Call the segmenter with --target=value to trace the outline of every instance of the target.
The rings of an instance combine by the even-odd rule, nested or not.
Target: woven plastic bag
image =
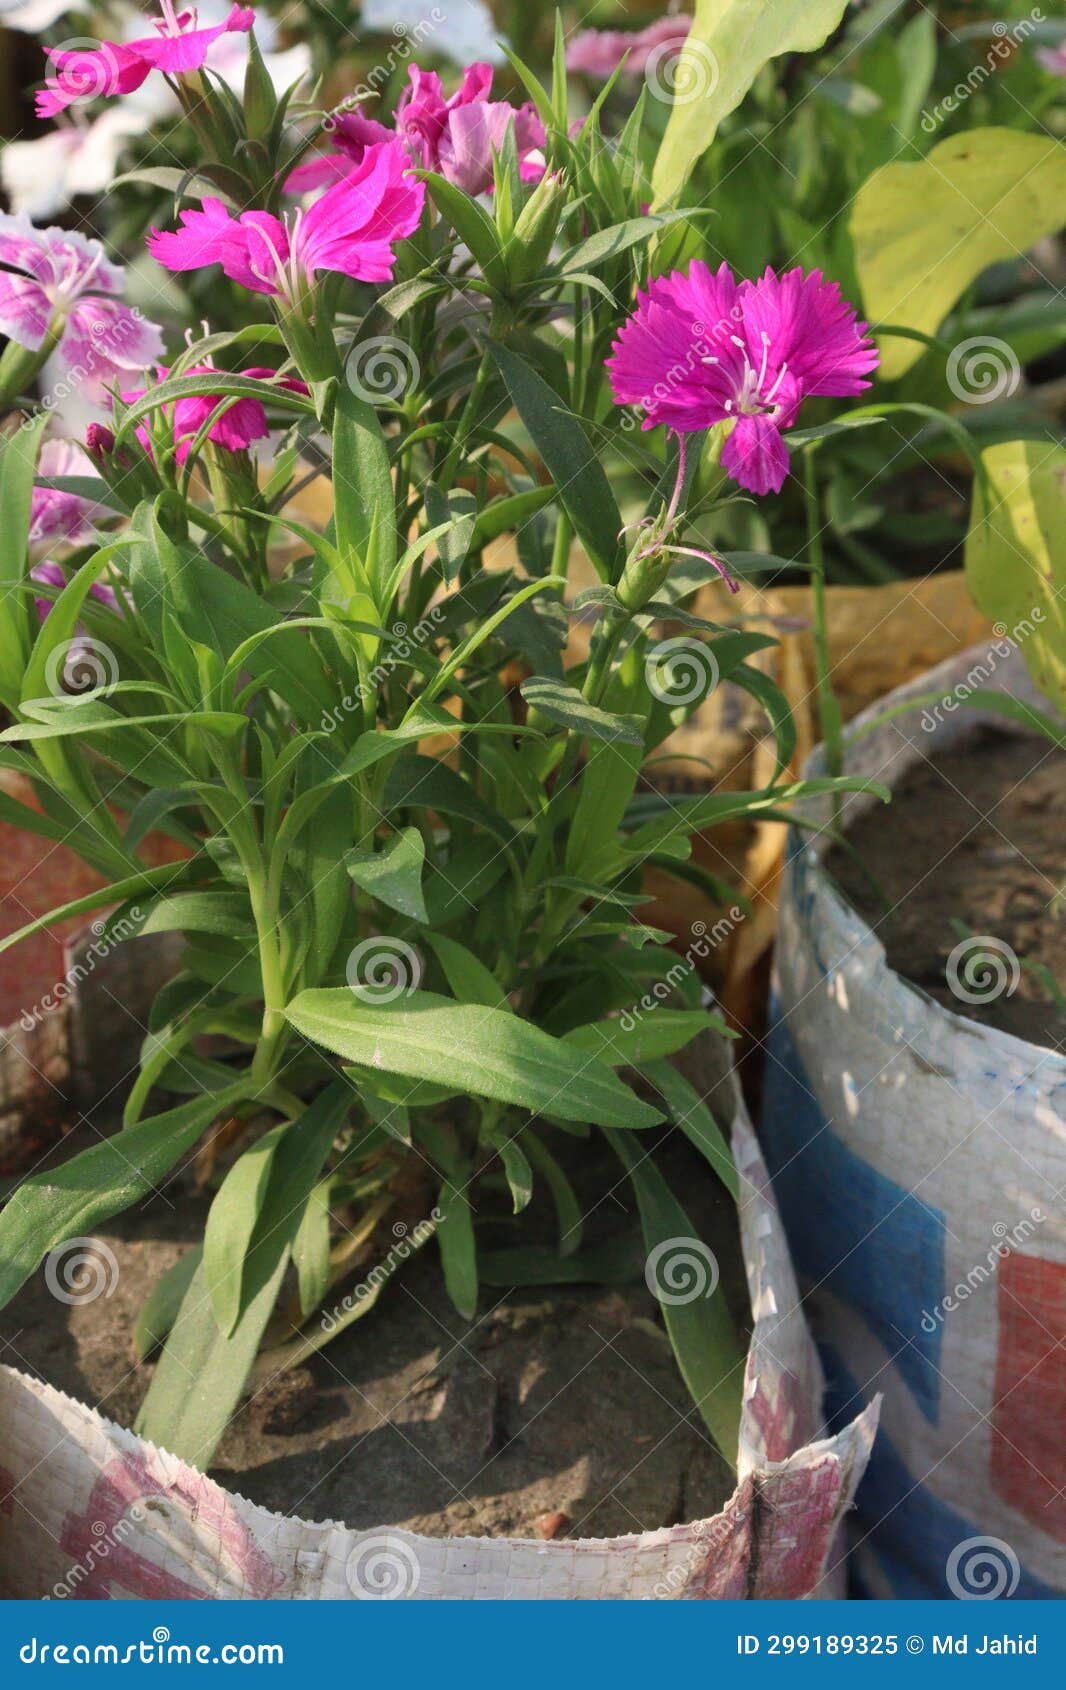
[[[881,942],[823,872],[817,834],[793,835],[781,900],[761,1137],[830,1382],[830,1400],[847,1420],[875,1393],[884,1393],[882,1427],[857,1504],[858,1570],[870,1595],[905,1597],[1049,1597],[1066,1593],[1066,1207],[1066,1057],[957,1015],[899,977],[888,965]],[[958,703],[978,685],[1038,703],[1019,656],[983,646],[940,665],[857,718],[856,730],[909,698],[936,694],[947,703],[938,710],[919,705],[864,734],[848,752],[848,769],[892,786],[917,759],[958,744],[990,719],[1001,732],[1010,724]],[[844,818],[875,801],[862,796],[848,799]],[[818,752],[805,772],[825,772]]]
[[[688,1074],[732,1119],[732,1145],[743,1193],[739,1222],[755,1327],[746,1365],[737,1491],[717,1517],[639,1535],[597,1540],[559,1541],[423,1537],[394,1528],[364,1531],[277,1515],[247,1501],[61,1393],[9,1367],[0,1368],[0,1594],[6,1597],[165,1599],[656,1599],[799,1598],[840,1595],[843,1587],[840,1527],[867,1461],[878,1417],[874,1403],[834,1438],[821,1438],[822,1373],[799,1304],[791,1264],[763,1162],[736,1084],[717,1041],[705,1040]]]

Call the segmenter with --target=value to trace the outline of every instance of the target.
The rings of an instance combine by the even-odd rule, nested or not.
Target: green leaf
[[[565,1042],[596,1057],[611,1067],[640,1066],[680,1051],[699,1034],[711,1028],[723,1035],[727,1030],[720,1017],[703,1010],[672,1009],[658,1004],[634,1021],[631,1015],[573,1029],[564,1035]]]
[[[57,907],[0,940],[0,953],[34,934],[73,917],[88,913],[103,906],[121,903],[138,895],[165,888],[178,883],[192,872],[194,867],[191,863],[166,864],[120,881],[111,883],[95,891]]]
[[[422,1122],[419,1135],[433,1159],[446,1175],[438,1200],[437,1233],[445,1285],[457,1312],[465,1319],[472,1320],[476,1314],[478,1295],[478,1265],[472,1213],[468,1194],[470,1171],[459,1156],[452,1131],[432,1122]]]
[[[357,885],[379,902],[409,918],[423,923],[428,920],[422,888],[422,877],[425,861],[425,843],[418,828],[408,827],[398,831],[377,851],[352,850],[344,857],[347,872]]]
[[[457,999],[461,1001],[509,1011],[510,1007],[506,995],[493,975],[472,951],[455,939],[433,932],[427,932],[425,937],[440,962],[449,986]]]
[[[489,347],[505,381],[513,402],[553,478],[558,496],[601,579],[615,582],[620,574],[623,560],[618,536],[622,525],[617,503],[598,455],[594,450],[582,424],[556,392],[523,359],[509,349],[490,340]]]
[[[541,676],[534,676],[522,682],[521,691],[527,702],[549,719],[570,730],[596,740],[644,748],[642,726],[638,716],[615,714],[587,702],[579,690],[569,684]]]
[[[811,52],[822,46],[839,24],[849,0],[696,0],[692,28],[671,78],[681,97],[674,96],[667,127],[657,154],[652,179],[656,206],[673,199],[685,182],[693,166],[712,143],[722,119],[738,107],[763,67],[772,59],[786,53]]]
[[[172,1328],[182,1301],[201,1262],[203,1253],[202,1245],[197,1244],[188,1249],[155,1283],[139,1312],[133,1328],[133,1347],[139,1359],[143,1361],[162,1346]]]
[[[556,1211],[559,1238],[557,1257],[568,1257],[578,1250],[582,1240],[584,1220],[582,1209],[572,1185],[562,1168],[533,1129],[525,1129],[520,1136],[520,1141],[532,1166],[544,1179],[551,1193]]]
[[[288,1260],[288,1247],[281,1247],[270,1278],[247,1307],[234,1332],[228,1337],[221,1335],[213,1313],[202,1264],[195,1272],[159,1361],[148,1392],[133,1426],[137,1434],[200,1470],[206,1469],[238,1404],[268,1322],[274,1309]]]
[[[638,1129],[654,1124],[662,1114],[642,1102],[601,1063],[504,1010],[459,1004],[435,994],[415,990],[387,1006],[362,1003],[347,988],[307,990],[292,1000],[285,1013],[291,1024],[308,1039],[363,1067],[440,1084],[536,1112],[544,1110],[567,1120]]]
[[[245,1094],[244,1081],[224,1091],[202,1096],[105,1139],[58,1167],[23,1180],[0,1215],[0,1307],[6,1305],[47,1253],[69,1238],[89,1234],[97,1224],[124,1210],[155,1190],[216,1117]]]
[[[248,897],[241,892],[220,891],[180,893],[155,904],[137,931],[139,936],[167,932],[199,931],[241,939],[254,938],[254,922]]]
[[[1036,687],[1061,710],[1066,710],[1066,628],[1063,621],[1063,592],[1066,587],[1066,448],[1044,442],[1020,441],[991,446],[981,455],[985,476],[974,481],[973,507],[965,552],[966,578],[978,607],[996,624],[996,632],[1019,647]],[[994,668],[995,656],[986,660]]]
[[[697,1295],[682,1301],[667,1295],[660,1299],[663,1317],[682,1376],[703,1419],[726,1461],[735,1468],[738,1453],[741,1404],[746,1356],[719,1285],[708,1295]],[[663,1273],[674,1253],[678,1260],[694,1259],[697,1272],[711,1285],[713,1257],[650,1157],[643,1157],[626,1135],[608,1131],[608,1139],[628,1173],[636,1195],[648,1258],[646,1270],[650,1283],[669,1284]]]
[[[706,1102],[674,1065],[667,1061],[644,1061],[641,1070],[664,1100],[672,1120],[709,1163],[735,1200],[740,1201],[739,1177],[726,1139]]]
[[[995,261],[1019,257],[1041,237],[1059,230],[1066,193],[1066,148],[1050,135],[1000,127],[968,129],[940,142],[923,161],[885,164],[868,178],[855,197],[849,226],[866,313],[874,324],[899,325],[933,335],[968,285]],[[881,379],[901,377],[923,353],[920,345],[893,337],[882,341]]]
[[[308,1195],[292,1248],[293,1261],[297,1271],[301,1313],[306,1318],[319,1307],[328,1292],[331,1278],[330,1243],[330,1180],[322,1180]]]
[[[241,1156],[228,1173],[212,1203],[205,1228],[203,1278],[220,1331],[227,1336],[233,1334],[243,1313],[272,1275],[280,1248],[288,1249],[296,1236],[306,1199],[319,1178],[323,1163],[352,1103],[352,1095],[348,1085],[338,1080],[321,1093],[295,1121],[278,1124]]]
[[[648,243],[656,232],[688,214],[682,210],[631,219],[598,231],[585,239],[561,255],[558,264],[559,273],[565,276],[591,269],[625,252],[638,243]]]
[[[27,608],[18,590],[25,576],[32,493],[41,438],[50,418],[48,410],[22,423],[14,432],[0,436],[0,533],[4,538],[0,551],[0,695],[11,707],[21,695],[22,672],[30,650],[31,636]]]
[[[397,540],[394,497],[387,445],[374,407],[343,383],[337,390],[333,442],[333,479],[336,543],[342,567],[347,567],[352,587],[365,580],[379,614],[385,608],[380,602],[382,588],[397,560]]]
[[[456,489],[444,494],[433,482],[428,482],[424,489],[425,508],[432,527],[450,524],[436,541],[444,582],[450,583],[457,577],[469,551],[477,520],[477,502],[472,494],[463,489]]]
[[[483,206],[445,178],[430,172],[420,172],[438,209],[473,255],[484,277],[499,284],[507,279],[496,225]]]

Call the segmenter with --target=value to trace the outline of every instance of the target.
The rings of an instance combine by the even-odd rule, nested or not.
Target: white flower
[[[365,29],[383,33],[409,34],[412,46],[425,54],[436,54],[461,66],[475,60],[496,64],[503,64],[505,56],[497,42],[501,32],[484,0],[364,0],[361,23]]]

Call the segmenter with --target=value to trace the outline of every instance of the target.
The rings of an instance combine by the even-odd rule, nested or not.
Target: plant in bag
[[[196,335],[165,367],[108,382],[109,420],[90,431],[84,473],[34,476],[45,416],[30,416],[4,438],[0,696],[10,716],[0,758],[30,780],[41,810],[4,806],[29,830],[73,845],[108,884],[16,933],[103,908],[108,928],[186,935],[182,970],[156,998],[120,1132],[15,1189],[0,1216],[0,1298],[9,1300],[48,1251],[156,1190],[214,1127],[218,1178],[203,1239],[154,1290],[142,1324],[163,1347],[138,1427],[173,1452],[206,1464],[265,1345],[273,1367],[305,1358],[371,1309],[403,1261],[386,1256],[369,1295],[344,1296],[358,1251],[399,1219],[416,1249],[434,1237],[451,1301],[472,1319],[488,1259],[480,1224],[505,1208],[521,1218],[538,1186],[555,1202],[559,1243],[506,1252],[527,1283],[589,1275],[571,1171],[602,1133],[634,1190],[647,1258],[697,1233],[656,1158],[665,1129],[678,1126],[734,1196],[738,1178],[711,1109],[668,1060],[722,1021],[678,973],[669,935],[642,920],[647,866],[714,888],[690,857],[693,833],[742,816],[781,819],[798,796],[862,783],[786,777],[795,738],[785,698],[750,659],[769,638],[684,608],[694,588],[744,565],[691,544],[691,521],[724,495],[727,475],[759,494],[779,482],[803,398],[857,393],[876,359],[864,330],[832,284],[797,272],[745,282],[701,266],[657,276],[657,245],[681,214],[647,210],[639,100],[618,140],[606,146],[596,109],[571,133],[560,32],[550,93],[516,60],[529,102],[518,108],[494,96],[488,66],[471,66],[454,96],[416,66],[391,123],[353,108],[296,119],[264,73],[247,12],[235,9],[226,27],[250,33],[243,104],[200,67],[202,40],[168,12],[160,43],[120,48],[112,93],[155,69],[171,77],[203,150],[196,185],[148,245],[170,271],[219,270],[251,296],[253,325]],[[641,764],[700,703],[659,629],[680,625],[687,655],[759,700],[776,735],[776,772],[764,789],[666,797],[642,786]],[[729,1461],[735,1458],[744,1349],[721,1295],[663,1301],[667,1329],[698,1410]],[[47,565],[13,540],[63,498],[100,531]],[[643,504],[625,524],[603,462],[624,459],[640,480]],[[300,516],[299,493],[317,475],[332,485],[332,516],[322,532]],[[156,829],[186,848],[179,861],[147,868],[139,846]],[[566,579],[575,538],[599,580],[574,596]],[[624,1013],[667,977],[672,989],[646,1017]],[[24,358],[8,384],[9,400],[29,379]],[[279,542],[296,543],[295,562],[275,564]],[[588,654],[571,637],[593,617]],[[511,535],[506,563],[488,550]]]

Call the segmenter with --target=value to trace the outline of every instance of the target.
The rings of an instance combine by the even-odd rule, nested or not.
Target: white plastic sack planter
[[[54,1389],[5,1366],[0,1369],[0,1594],[5,1598],[249,1599],[402,1598],[430,1599],[799,1598],[842,1594],[841,1525],[867,1461],[878,1415],[875,1403],[835,1438],[820,1439],[823,1380],[798,1299],[788,1251],[750,1122],[719,1045],[709,1038],[687,1071],[703,1092],[719,1086],[719,1103],[733,1114],[732,1145],[742,1184],[741,1233],[755,1326],[746,1366],[737,1491],[717,1517],[640,1535],[559,1543],[501,1539],[430,1539],[388,1527],[368,1532],[281,1516],[254,1505]]]
[[[1066,1057],[949,1012],[888,968],[882,944],[824,873],[818,835],[794,836],[782,891],[762,1141],[829,1377],[830,1401],[847,1420],[875,1391],[885,1393],[882,1427],[858,1501],[858,1566],[869,1594],[903,1597],[995,1596],[1050,1597],[1066,1591],[1066,1208]],[[848,770],[892,785],[916,759],[958,744],[989,718],[951,706],[935,714],[916,708],[860,737],[848,753]],[[981,649],[940,666],[858,718],[856,730],[895,703],[932,692],[949,697],[988,653]],[[975,683],[1036,701],[1017,653]],[[859,796],[848,800],[844,819],[875,800]],[[824,772],[818,751],[807,772]]]

